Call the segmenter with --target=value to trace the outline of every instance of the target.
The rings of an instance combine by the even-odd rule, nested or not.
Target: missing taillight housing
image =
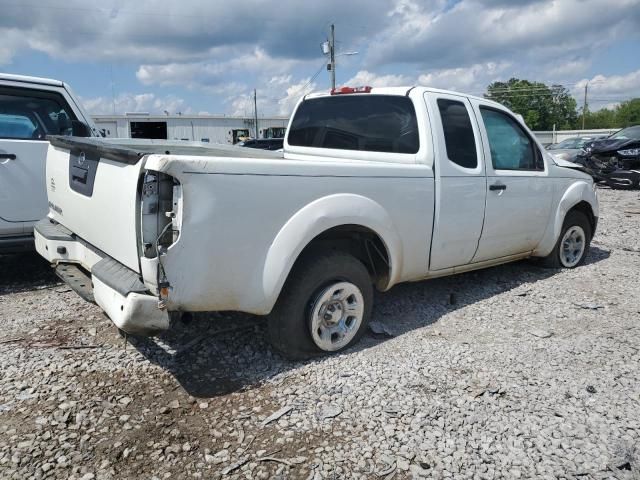
[[[142,248],[142,255],[147,258],[153,258],[173,244],[178,238],[181,225],[182,192],[179,182],[174,178],[164,173],[153,171],[147,171],[144,176],[141,187],[141,213],[140,217]]]

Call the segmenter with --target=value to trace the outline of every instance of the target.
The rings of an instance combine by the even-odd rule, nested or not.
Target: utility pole
[[[255,139],[258,139],[258,131],[259,133],[258,126],[258,121],[257,102],[257,96],[256,89],[254,89],[254,110],[255,130]]]
[[[115,85],[113,75],[113,66],[114,65],[110,64],[110,71],[111,85],[112,103],[113,111],[113,115],[116,115],[116,111],[115,90]]]
[[[582,130],[586,129],[585,128],[585,121],[587,106],[587,105],[588,83],[588,81],[585,85],[584,90],[584,101],[583,105],[582,124]]]
[[[331,88],[335,90],[336,84],[336,56],[346,56],[357,55],[358,51],[342,52],[336,55],[335,48],[335,28],[334,24],[331,24],[330,31],[330,35],[329,39],[321,44],[322,51],[325,56],[329,54],[329,60],[326,66],[327,70],[331,72]]]
[[[331,24],[331,31],[329,43],[330,51],[330,56],[331,78],[331,88],[335,90],[336,84],[336,80],[335,82],[336,76],[335,71],[336,67],[335,60],[335,28],[334,24]]]

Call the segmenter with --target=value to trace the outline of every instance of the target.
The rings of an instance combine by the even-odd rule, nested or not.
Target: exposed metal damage
[[[640,188],[640,126],[625,128],[608,138],[596,140],[588,144],[582,153],[578,155],[575,163],[582,165],[587,173],[591,174],[595,181],[604,183],[614,188]]]

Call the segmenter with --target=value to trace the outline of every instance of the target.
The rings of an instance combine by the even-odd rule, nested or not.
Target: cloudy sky
[[[300,94],[329,88],[330,82],[320,44],[327,39],[330,23],[335,23],[338,57],[337,84],[384,86],[421,84],[482,95],[490,82],[515,77],[566,85],[579,99],[588,80],[591,108],[613,104],[640,94],[640,0],[328,0],[318,1],[288,0],[136,0],[0,0],[0,71],[62,79],[71,84],[91,113],[160,112],[250,114],[253,108],[252,91],[257,88],[259,113],[288,115]]]

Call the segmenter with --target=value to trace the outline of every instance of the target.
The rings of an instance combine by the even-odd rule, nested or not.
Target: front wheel
[[[558,240],[553,250],[548,256],[543,259],[543,265],[552,268],[574,268],[584,263],[586,257],[588,253],[592,234],[590,222],[584,213],[577,211],[570,211],[566,217]]]
[[[353,256],[339,251],[311,253],[300,259],[289,276],[278,301],[268,319],[270,340],[273,346],[287,357],[294,359],[303,359],[326,353],[332,353],[341,351],[356,343],[365,332],[371,313],[373,298],[372,280],[365,266]]]

